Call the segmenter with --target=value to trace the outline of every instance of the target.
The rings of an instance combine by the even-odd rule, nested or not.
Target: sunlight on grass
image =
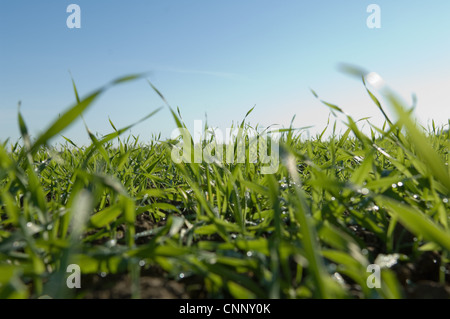
[[[66,288],[66,267],[70,264],[79,264],[84,278],[98,275],[106,281],[114,274],[129,274],[131,279],[130,297],[140,298],[139,280],[150,270],[158,270],[166,279],[180,282],[189,293],[215,298],[401,298],[414,286],[413,278],[402,279],[398,274],[404,265],[413,265],[428,251],[438,255],[440,265],[436,274],[441,284],[448,283],[450,240],[449,220],[450,172],[448,165],[450,138],[448,126],[425,131],[416,125],[408,108],[373,73],[368,78],[353,68],[350,73],[362,76],[364,89],[387,120],[382,128],[371,126],[370,137],[362,132],[357,122],[339,106],[320,100],[335,114],[343,114],[348,128],[340,137],[334,133],[326,140],[322,134],[308,139],[302,138],[303,130],[280,129],[280,165],[275,174],[262,174],[262,163],[173,162],[171,154],[178,140],[139,142],[138,137],[120,137],[134,125],[151,118],[159,109],[155,110],[135,124],[119,129],[110,121],[114,132],[99,138],[86,129],[92,141],[92,145],[79,147],[67,136],[65,145],[49,145],[51,140],[74,122],[104,91],[124,82],[140,79],[140,75],[127,76],[114,81],[81,99],[73,81],[76,103],[57,119],[32,142],[19,109],[18,121],[23,143],[0,143],[0,298],[69,298],[82,297],[85,292]],[[365,284],[368,277],[367,265],[374,264],[380,254],[396,256],[394,265],[382,267],[381,288],[372,289]],[[388,118],[382,105],[366,84],[376,83],[397,114],[398,121]],[[149,83],[169,109],[177,127],[186,129],[180,111],[170,107],[161,92]],[[244,119],[239,128],[249,129]]]

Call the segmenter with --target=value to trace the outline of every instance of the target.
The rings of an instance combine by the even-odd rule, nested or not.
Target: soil
[[[407,262],[399,262],[391,267],[404,289],[405,297],[409,299],[450,299],[450,264],[446,265],[445,283],[440,283],[439,277],[441,262],[441,257],[438,252],[426,251]],[[208,297],[202,278],[196,277],[185,278],[181,280],[173,280],[159,267],[153,265],[142,269],[140,281],[140,298],[147,299],[177,299],[204,298]],[[82,297],[90,299],[128,299],[132,297],[131,287],[132,283],[129,274],[106,275],[103,279],[100,275],[87,275],[82,278]],[[386,254],[385,244],[373,233],[357,225],[352,225],[348,228],[364,241],[371,260],[381,253]],[[415,237],[399,224],[394,233],[394,246],[399,248],[400,253],[410,256],[412,252],[411,248]],[[146,212],[136,217],[136,234],[165,224],[165,219],[156,221]],[[351,295],[355,298],[361,298],[361,291],[360,287],[351,282],[349,278],[344,276],[346,281],[349,280]],[[136,239],[136,244],[141,245],[149,242],[152,236],[143,236]],[[125,225],[119,225],[117,229],[118,233],[125,232]],[[102,244],[104,240],[100,239],[95,244]]]
[[[176,299],[207,298],[206,291],[201,278],[193,277],[180,280],[176,280],[169,278],[162,268],[153,265],[141,269],[140,280],[140,298],[145,299]],[[81,280],[82,286],[79,296],[86,299],[128,299],[132,298],[132,281],[129,274],[109,274],[104,277],[97,274],[83,275]],[[148,212],[144,212],[136,217],[135,230],[136,234],[144,232],[165,225],[167,219],[161,219],[157,222]],[[121,224],[116,227],[118,241],[124,240],[125,224]],[[151,238],[150,234],[149,236],[138,237],[135,241],[137,245],[142,245],[148,243]],[[104,245],[108,240],[106,237],[91,241],[95,245]],[[92,235],[96,231],[91,231],[86,235]]]
[[[91,299],[129,299],[133,296],[131,291],[132,283],[129,274],[123,274],[121,275],[108,275],[104,278],[97,275],[86,276],[82,278],[83,286],[82,294],[84,298]],[[186,299],[190,297],[185,286],[178,282],[160,277],[143,275],[140,279],[140,298],[145,299]]]
[[[405,293],[405,298],[412,299],[450,299],[450,264],[445,264],[445,277],[442,284],[440,278],[441,257],[439,253],[434,251],[426,251],[418,256],[413,256],[409,262],[399,262],[390,268],[394,271],[400,284],[403,286]],[[366,243],[367,248],[373,259],[379,254],[386,254],[386,248],[383,242],[373,233],[364,229],[357,225],[354,225],[349,227],[354,233]],[[399,253],[411,256],[414,239],[414,235],[408,231],[401,225],[397,224],[394,233],[394,247],[399,247]]]

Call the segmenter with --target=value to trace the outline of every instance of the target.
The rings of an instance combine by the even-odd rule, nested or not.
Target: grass
[[[302,132],[292,128],[281,130],[279,170],[274,174],[261,174],[261,163],[175,163],[171,156],[177,140],[141,142],[137,137],[121,137],[132,125],[118,130],[111,121],[112,133],[99,138],[86,129],[92,141],[91,146],[79,147],[68,138],[64,145],[49,145],[49,141],[76,120],[107,88],[143,77],[136,75],[118,79],[80,100],[74,83],[76,103],[32,141],[19,109],[18,119],[22,143],[0,143],[0,298],[82,298],[87,290],[67,289],[67,268],[71,263],[80,265],[82,288],[85,279],[100,274],[106,282],[115,275],[129,274],[131,297],[139,298],[142,292],[139,282],[151,269],[157,269],[165,279],[180,282],[190,295],[217,298],[404,298],[421,278],[399,276],[404,267],[420,267],[418,263],[429,252],[438,258],[438,267],[432,275],[437,285],[448,286],[450,241],[449,218],[450,176],[448,168],[450,137],[447,127],[425,129],[416,125],[408,110],[392,92],[383,91],[384,97],[396,111],[399,120],[394,122],[386,116],[386,123],[381,129],[370,124],[370,136],[360,130],[358,123],[338,106],[322,101],[334,113],[343,113],[347,121],[347,130],[340,136],[328,125],[322,134],[304,140]],[[368,266],[375,263],[381,266],[380,288],[368,288]],[[178,128],[186,128],[179,113],[168,106]],[[138,221],[144,217],[153,222],[151,227],[142,230]],[[363,82],[375,105],[386,115],[379,101]],[[239,127],[245,131],[251,129],[244,119]],[[150,121],[156,110],[142,119]],[[324,138],[325,130],[332,130],[329,138]],[[164,101],[163,95],[150,84]]]

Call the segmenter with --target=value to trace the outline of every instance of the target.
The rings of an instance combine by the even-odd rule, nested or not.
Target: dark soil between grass
[[[423,253],[411,262],[404,263],[400,262],[391,267],[404,289],[405,297],[409,299],[450,299],[450,265],[446,264],[445,284],[440,283],[439,277],[441,262],[441,256],[436,252],[429,251]],[[177,280],[171,279],[164,270],[156,265],[149,265],[141,269],[140,286],[140,298],[145,299],[199,299],[208,297],[202,278],[196,277]],[[132,281],[129,274],[109,274],[104,277],[97,274],[82,276],[82,288],[79,296],[86,299],[132,299]],[[384,244],[378,239],[376,235],[354,224],[348,228],[364,241],[370,254],[374,256],[385,252]],[[155,221],[147,212],[136,217],[136,233],[142,232],[165,225],[165,220]],[[412,234],[404,233],[404,229],[399,229],[397,233],[403,232],[402,236],[397,236],[402,240],[405,247],[401,252],[407,254],[410,250],[407,244],[413,240]],[[137,239],[135,244],[140,245],[148,243],[151,237],[145,236]],[[352,297],[358,298],[356,286]],[[118,231],[124,231],[123,225],[119,225]]]

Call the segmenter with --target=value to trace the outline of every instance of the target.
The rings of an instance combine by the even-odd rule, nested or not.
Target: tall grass
[[[363,134],[355,120],[336,105],[322,101],[335,113],[342,113],[346,118],[347,130],[341,135],[333,134],[325,140],[323,133],[309,139],[302,138],[302,132],[291,128],[280,131],[280,166],[275,174],[261,174],[262,163],[173,162],[171,155],[178,140],[139,142],[137,137],[121,138],[133,125],[118,130],[111,121],[113,132],[99,139],[87,129],[92,142],[90,146],[80,148],[66,136],[66,143],[56,148],[48,143],[70,125],[106,90],[121,83],[142,78],[130,76],[116,80],[80,100],[74,83],[76,103],[34,140],[30,138],[25,121],[19,111],[18,121],[23,143],[0,144],[0,298],[38,298],[45,295],[54,298],[80,297],[79,290],[66,288],[67,265],[79,264],[83,275],[100,274],[105,275],[127,273],[132,277],[132,297],[140,297],[139,282],[143,272],[150,267],[161,267],[168,278],[183,281],[189,291],[189,278],[199,279],[206,296],[216,298],[405,298],[405,289],[392,268],[383,265],[381,273],[381,288],[372,289],[367,286],[367,267],[383,255],[394,256],[401,262],[413,262],[426,251],[435,251],[441,255],[440,281],[445,282],[445,264],[449,262],[450,242],[449,217],[450,176],[448,167],[450,136],[444,126],[426,131],[416,125],[408,109],[390,91],[382,93],[396,111],[399,121],[393,122],[387,117],[380,102],[363,82],[371,98],[386,117],[386,124],[381,128],[371,125],[371,135]],[[137,217],[143,214],[155,220],[155,228],[136,232]],[[166,102],[177,127],[185,129],[180,110],[174,111]],[[374,240],[370,241],[354,229],[362,230]],[[249,130],[244,118],[240,127]],[[149,120],[158,109],[141,120]],[[157,94],[165,101],[163,95],[150,84]]]

